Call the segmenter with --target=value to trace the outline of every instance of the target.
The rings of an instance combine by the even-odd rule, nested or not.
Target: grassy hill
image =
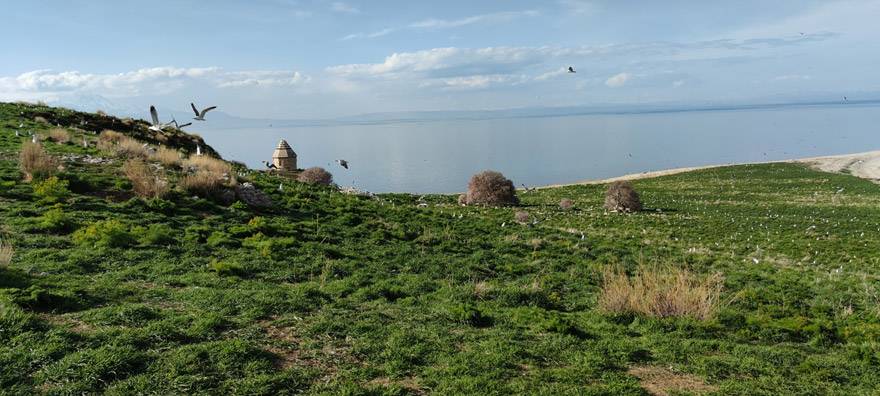
[[[249,181],[270,196],[275,206],[261,209],[180,187],[191,170],[185,163],[160,167],[149,153],[144,161],[170,184],[162,198],[141,199],[121,168],[132,153],[116,150],[96,133],[110,128],[138,141],[189,154],[197,141],[209,155],[215,153],[199,138],[177,132],[161,136],[147,132],[144,123],[33,105],[0,103],[0,238],[15,251],[8,263],[0,262],[0,393],[313,394],[640,394],[674,391],[723,394],[874,394],[880,381],[880,186],[851,176],[817,172],[795,164],[748,165],[717,168],[634,182],[646,209],[634,214],[606,213],[602,208],[604,185],[569,186],[521,194],[518,208],[459,207],[454,196],[384,195],[373,197],[344,194],[331,187],[302,184],[231,166],[240,182]],[[682,288],[716,279],[722,290],[709,315],[655,314],[608,309],[609,277],[648,274],[685,274]],[[24,182],[18,155],[29,136],[14,136],[19,124],[46,137],[58,123],[67,129],[69,143],[46,141],[40,146],[60,163],[54,179]],[[560,209],[561,198],[574,199],[574,209]],[[517,211],[528,212],[526,224],[513,221]]]

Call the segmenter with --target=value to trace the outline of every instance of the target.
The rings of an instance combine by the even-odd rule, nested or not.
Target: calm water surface
[[[322,166],[331,171],[338,185],[356,187],[374,192],[445,193],[463,191],[471,174],[486,169],[498,170],[517,183],[531,186],[573,182],[669,168],[729,163],[754,162],[847,153],[880,149],[880,105],[854,105],[850,106],[812,106],[765,110],[700,111],[646,114],[596,115],[537,118],[496,119],[473,121],[439,121],[315,127],[278,127],[258,129],[224,129],[215,125],[198,132],[226,158],[242,161],[259,170],[262,160],[269,160],[280,138],[286,139],[297,153],[300,167]],[[347,159],[352,166],[347,171],[332,162],[338,158]]]

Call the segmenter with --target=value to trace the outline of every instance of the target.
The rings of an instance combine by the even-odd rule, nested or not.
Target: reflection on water
[[[261,161],[269,159],[280,138],[286,139],[297,153],[300,167],[321,166],[331,171],[337,183],[377,192],[453,192],[465,190],[469,175],[485,169],[499,170],[519,185],[543,185],[601,178],[668,168],[726,163],[753,162],[873,150],[880,148],[880,132],[877,127],[880,106],[818,106],[765,110],[712,111],[644,114],[571,116],[565,117],[501,119],[473,121],[411,122],[394,124],[248,129],[200,129],[199,133],[226,158],[242,161],[257,169],[262,168]],[[348,160],[352,166],[347,171],[333,162],[340,158]]]

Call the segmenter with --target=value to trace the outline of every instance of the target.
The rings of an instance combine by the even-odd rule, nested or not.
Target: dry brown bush
[[[46,153],[39,143],[25,142],[22,146],[19,161],[21,170],[25,176],[25,181],[31,181],[35,179],[42,179],[50,176],[58,169],[58,164],[55,158]]]
[[[530,216],[527,212],[521,211],[517,211],[514,215],[514,220],[519,223],[523,224],[528,223]]]
[[[458,201],[457,199],[458,204],[462,205],[466,205],[467,203],[467,194],[465,193],[463,193],[458,196]]]
[[[231,174],[232,168],[230,164],[220,159],[219,159],[205,155],[199,156],[191,156],[183,161],[183,167],[194,168],[201,171],[206,171],[221,174]]]
[[[559,204],[560,208],[561,209],[567,211],[572,209],[574,206],[574,201],[568,198],[562,198]]]
[[[502,205],[517,205],[519,201],[516,195],[516,190],[512,181],[504,177],[501,173],[487,170],[473,176],[470,180],[468,187],[466,203],[469,205],[478,204],[495,206]]]
[[[685,269],[669,267],[661,268],[648,268],[642,264],[635,275],[629,276],[618,268],[606,268],[603,272],[603,283],[598,302],[599,309],[609,313],[635,313],[655,317],[687,316],[702,320],[712,319],[721,305],[720,297],[723,286],[723,277],[719,274],[701,277]]]
[[[0,239],[0,267],[4,267],[9,265],[14,255],[15,251],[14,247],[8,242],[6,240]]]
[[[617,181],[610,184],[606,192],[604,207],[606,210],[620,212],[636,212],[642,210],[642,204],[639,195],[628,181]]]
[[[132,183],[134,192],[139,196],[145,198],[160,198],[167,194],[169,190],[168,184],[161,172],[154,172],[147,163],[139,159],[133,159],[125,162],[123,166],[123,171],[126,176]]]
[[[107,113],[102,110],[99,109],[95,111],[95,114],[106,117],[107,115]]]
[[[97,147],[102,150],[118,156],[130,158],[139,158],[144,159],[150,156],[150,152],[144,143],[136,139],[130,137],[118,132],[110,130],[104,130],[99,134]]]
[[[226,180],[224,180],[223,175],[213,172],[201,170],[194,173],[186,175],[178,181],[178,186],[185,191],[203,197],[208,197],[216,195],[223,190],[226,184]]]
[[[47,119],[44,117],[40,116],[36,116],[35,118],[34,116],[34,122],[47,124],[49,123]]]
[[[165,147],[161,147],[154,153],[149,157],[153,160],[157,161],[166,166],[176,166],[180,164],[183,158],[181,152],[171,149]]]
[[[67,129],[61,128],[52,128],[48,133],[48,139],[54,142],[62,144],[68,143],[71,139],[70,133]]]
[[[126,136],[121,133],[108,129],[101,132],[98,137],[99,143],[112,143],[114,144],[120,142],[118,141]]]
[[[311,167],[301,172],[297,177],[297,181],[305,183],[313,184],[330,185],[333,181],[332,174],[323,168],[319,167]]]

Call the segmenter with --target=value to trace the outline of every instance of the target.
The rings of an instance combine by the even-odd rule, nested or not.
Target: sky
[[[161,109],[186,109],[191,100],[200,105],[216,105],[230,115],[254,118],[318,119],[379,112],[504,109],[508,108],[609,105],[750,103],[880,97],[880,78],[875,70],[880,62],[880,0],[668,1],[605,1],[575,0],[541,1],[499,0],[392,1],[274,0],[231,1],[157,0],[150,1],[38,0],[4,3],[5,22],[0,25],[0,100],[44,101],[84,109],[123,113],[155,104]]]

